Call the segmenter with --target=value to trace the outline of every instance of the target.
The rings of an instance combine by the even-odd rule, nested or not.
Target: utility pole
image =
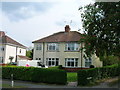
[[[14,86],[13,75],[12,73],[11,75],[11,83],[12,89]]]

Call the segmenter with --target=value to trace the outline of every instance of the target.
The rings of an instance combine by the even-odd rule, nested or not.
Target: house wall
[[[100,60],[95,54],[93,55],[92,56],[92,61],[93,59],[92,64],[96,67],[102,67],[103,65],[102,61],[100,61]]]
[[[3,63],[10,63],[9,57],[11,56],[14,57],[12,61],[13,62],[15,62],[16,58],[16,55],[21,55],[26,56],[26,49],[18,47],[11,45],[6,45],[5,52],[5,62]],[[21,52],[20,54],[20,50],[21,48]],[[17,53],[16,51],[17,48]]]
[[[69,52],[71,51],[65,51],[65,44],[67,43],[61,42],[59,44],[59,51],[51,52],[47,50],[47,43],[34,43],[34,52],[33,59],[36,60],[36,58],[41,58],[41,60],[40,61],[44,63],[46,66],[46,58],[59,58],[59,65],[61,65],[65,66],[65,58],[78,58],[78,67],[81,67],[81,52],[79,51],[75,51]],[[93,55],[92,58],[93,62],[91,63],[96,67],[101,67],[102,66],[102,62],[99,61],[99,58],[98,58]],[[36,50],[36,46],[39,44],[41,44],[42,46],[42,50]],[[83,58],[82,59],[82,67],[85,67],[85,59]],[[44,46],[44,57],[43,56],[43,44]],[[82,57],[83,57],[84,54],[83,52]],[[81,43],[80,46],[81,48]],[[44,59],[43,61],[43,57]]]
[[[4,60],[5,54],[5,48],[6,48],[4,44],[0,44],[0,63],[2,63],[2,57]],[[1,49],[4,48],[4,50]]]
[[[10,62],[9,57],[11,57],[9,56],[14,57],[12,61],[15,62],[16,56],[16,47],[8,45],[6,45],[5,54],[5,63],[9,63]]]

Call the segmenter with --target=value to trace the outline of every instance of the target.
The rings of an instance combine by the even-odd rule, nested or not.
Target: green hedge
[[[77,74],[78,78],[78,85],[84,85],[82,86],[90,84],[92,82],[93,83],[97,80],[104,79],[105,78],[119,76],[120,74],[120,65],[116,64],[115,65],[107,66],[99,68],[95,68],[84,70],[79,70],[78,72],[78,76]]]
[[[27,67],[19,67],[21,66],[17,67],[6,66],[2,67],[2,78],[6,79],[10,79],[11,78],[11,74],[15,75],[14,76],[13,79],[18,80],[30,81],[35,82],[49,83],[60,84],[66,84],[67,80],[67,75],[66,71],[57,69],[47,69],[43,68]]]

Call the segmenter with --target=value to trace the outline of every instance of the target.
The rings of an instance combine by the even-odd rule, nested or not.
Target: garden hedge
[[[60,84],[66,84],[67,82],[67,75],[66,71],[57,69],[49,69],[43,68],[27,67],[19,67],[21,66],[17,67],[17,66],[15,67],[11,66],[13,67],[9,66],[5,66],[3,67],[2,68],[2,78],[7,79],[11,79],[11,74],[13,74],[13,79],[18,80],[30,81],[35,82],[49,83]]]
[[[120,65],[118,64],[114,64],[116,65],[107,66],[99,68],[95,68],[84,70],[80,70],[76,73],[78,73],[77,77],[78,75],[78,85],[83,85],[81,86],[87,85],[91,83],[93,83],[97,80],[98,80],[111,77],[119,76],[120,74]]]

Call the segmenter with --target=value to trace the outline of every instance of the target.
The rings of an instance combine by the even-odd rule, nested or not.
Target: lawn
[[[77,81],[77,73],[75,72],[68,72],[67,75],[67,81],[69,82],[73,82]]]

